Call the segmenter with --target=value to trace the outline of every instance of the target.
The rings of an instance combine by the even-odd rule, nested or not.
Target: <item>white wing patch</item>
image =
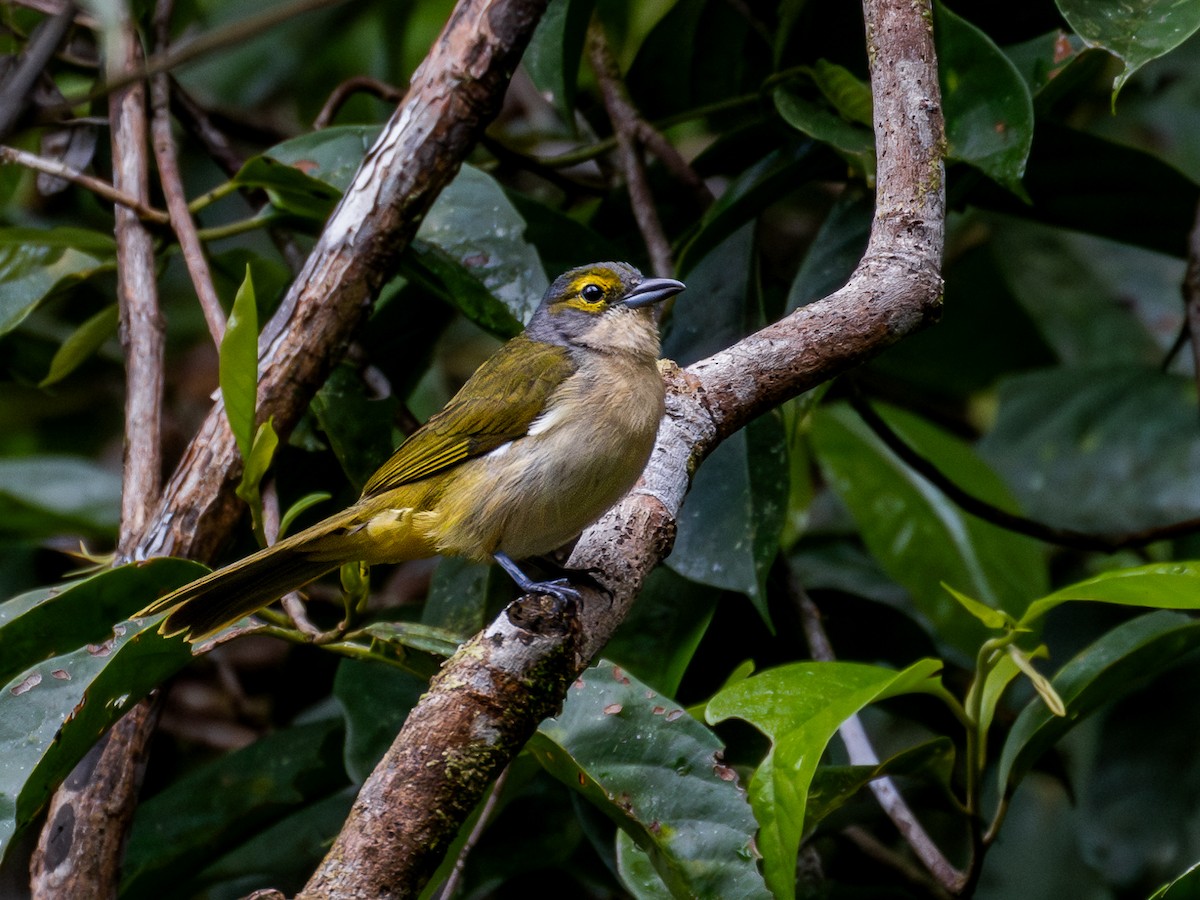
[[[545,433],[555,428],[564,422],[569,416],[566,405],[561,403],[540,416],[532,422],[527,432],[527,436],[537,436]]]

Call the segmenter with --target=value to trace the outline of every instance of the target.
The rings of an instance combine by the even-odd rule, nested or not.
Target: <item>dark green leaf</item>
[[[248,460],[254,439],[258,370],[258,321],[253,282],[247,265],[245,278],[237,293],[220,346],[220,385],[226,413],[238,447],[244,461]]]
[[[874,215],[874,198],[862,190],[849,189],[841,194],[821,226],[806,254],[789,292],[786,308],[788,312],[828,295],[845,284],[860,260],[866,248]]]
[[[1129,0],[1119,3],[1110,3],[1103,0],[1059,0],[1058,7],[1072,28],[1089,44],[1102,47],[1122,61],[1124,70],[1113,81],[1113,102],[1126,81],[1143,65],[1177,47],[1200,27],[1200,3],[1172,0]]]
[[[122,566],[82,579],[32,591],[0,603],[0,683],[7,682],[20,672],[40,661],[91,644],[100,645],[111,636],[113,623],[122,621],[158,597],[207,573],[207,567],[192,561],[170,558],[157,558]]]
[[[804,97],[791,86],[786,83],[774,91],[773,96],[776,107],[783,119],[794,128],[814,139],[830,145],[858,172],[863,174],[868,184],[873,183],[875,168],[873,133],[867,128],[845,119],[820,103]]]
[[[147,692],[192,660],[191,647],[180,639],[165,639],[152,628],[140,631],[127,622],[116,625],[111,639],[50,658],[14,676],[0,691],[0,855],[14,836],[34,819],[57,787],[103,733]]]
[[[765,587],[766,574],[780,547],[780,539],[786,518],[788,497],[786,439],[778,412],[760,417],[721,443],[699,468],[680,514],[674,548],[665,563],[684,577],[714,587],[737,591],[751,598],[763,619],[769,623]]]
[[[1016,376],[1001,384],[995,425],[979,444],[980,453],[1006,480],[1029,515],[1051,524],[1088,531],[1122,533],[1200,516],[1200,474],[1193,463],[1200,453],[1200,437],[1196,429],[1196,396],[1191,380],[1152,369],[1104,365],[1077,369],[1056,369]]]
[[[942,588],[942,582],[972,595],[992,607],[1017,615],[1048,587],[1044,550],[1036,542],[965,514],[922,477],[896,458],[847,405],[819,409],[813,419],[812,437],[822,471],[852,513],[867,546],[890,576],[907,588],[915,604],[933,626],[936,635],[970,659],[986,634],[975,620],[968,617]],[[1015,504],[1000,479],[964,443],[908,413],[880,409],[887,420],[907,442],[957,484],[970,486],[972,493],[1002,508],[1012,509]]]
[[[331,127],[308,133],[273,146],[264,155],[267,162],[277,163],[265,169],[253,169],[251,173],[264,175],[275,180],[263,182],[261,186],[289,193],[298,208],[337,200],[349,186],[364,156],[380,133],[380,127],[373,125],[346,125]],[[241,184],[245,167],[236,178]]]
[[[575,100],[577,79],[587,27],[596,0],[551,0],[536,28],[522,61],[536,86],[555,106],[563,122],[573,134],[575,128]]]
[[[1152,564],[1133,568],[1108,571],[1058,590],[1031,603],[1021,618],[1021,625],[1031,624],[1057,606],[1069,601],[1085,601],[1165,609],[1192,610],[1200,609],[1200,562],[1182,561]]]
[[[1013,192],[1024,195],[1021,183],[1033,138],[1033,107],[1029,90],[1013,64],[984,33],[939,3],[935,3],[933,20],[939,59],[939,71],[946,122],[949,157],[970,163]]]
[[[292,215],[318,222],[325,222],[341,196],[341,192],[303,170],[300,162],[290,164],[268,156],[259,156],[248,161],[232,180],[242,188],[260,188],[266,191],[268,197],[275,208]]]
[[[194,771],[138,806],[122,870],[121,896],[126,898],[159,897],[182,879],[190,881],[216,857],[241,845],[248,837],[343,788],[348,782],[341,766],[342,722],[336,718],[292,727],[263,737],[256,742]]]
[[[428,687],[428,683],[408,673],[373,662],[346,659],[340,663],[334,680],[333,695],[341,707],[345,719],[346,735],[344,758],[345,770],[354,782],[361,784],[374,768],[394,739],[412,707]]]
[[[119,308],[115,303],[106,307],[83,322],[63,343],[52,359],[48,374],[38,385],[43,388],[59,382],[95,353],[108,339],[117,333],[119,314]]]
[[[39,229],[22,227],[0,228],[0,336],[11,331],[51,293],[67,281],[76,281],[113,267],[115,247],[111,236],[80,228]]]
[[[795,894],[795,865],[805,821],[806,798],[820,758],[840,724],[870,703],[901,694],[917,692],[943,694],[939,676],[943,664],[937,660],[923,660],[900,672],[856,663],[796,663],[763,672],[722,689],[708,704],[705,718],[714,724],[735,716],[749,722],[771,739],[773,747],[759,766],[749,786],[749,796],[759,827],[757,846],[762,855],[766,881],[775,897],[790,900]]]
[[[313,399],[311,407],[346,475],[356,490],[360,490],[373,473],[388,459],[397,444],[393,436],[393,422],[399,402],[393,395],[375,400],[354,366],[344,363],[336,367]]]
[[[845,120],[863,125],[869,129],[873,127],[873,102],[869,84],[859,79],[845,67],[820,58],[812,66],[809,73],[822,94],[836,109]]]
[[[521,332],[522,324],[509,306],[495,297],[483,282],[449,254],[436,245],[419,239],[413,241],[402,259],[401,272],[411,281],[437,295],[475,324],[494,335],[507,339]]]
[[[1152,677],[1176,665],[1188,654],[1200,646],[1200,623],[1178,613],[1159,611],[1136,618],[1110,631],[1067,663],[1052,680],[1053,686],[1066,705],[1067,716],[1054,716],[1039,699],[1032,700],[1021,712],[1007,737],[999,763],[999,782],[1009,795],[1039,757],[1080,721],[1101,706],[1126,695],[1144,684]]]
[[[119,521],[121,481],[119,476],[87,460],[73,456],[40,456],[0,459],[0,531],[30,535],[54,534],[62,530],[80,528],[93,533],[105,533],[115,529]]]
[[[330,499],[332,495],[326,492],[313,492],[302,497],[291,505],[283,514],[280,519],[278,538],[283,539],[289,532],[291,526],[300,515],[311,507]]]
[[[1176,878],[1156,891],[1150,896],[1148,900],[1200,900],[1200,861]]]
[[[561,715],[543,723],[528,747],[552,775],[581,793],[631,835],[649,853],[660,876],[678,896],[751,898],[768,896],[755,864],[753,849],[753,818],[731,770],[720,762],[721,745],[716,736],[671,700],[638,683],[613,665],[604,663],[587,671],[570,690]]]

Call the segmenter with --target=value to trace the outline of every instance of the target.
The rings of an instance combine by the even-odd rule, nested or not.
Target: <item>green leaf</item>
[[[335,190],[334,201],[349,187],[366,153],[374,143],[381,130],[378,125],[341,125],[310,132],[277,144],[257,158],[281,164],[251,171],[251,175],[268,175],[273,181],[255,185],[286,192],[298,188],[290,202],[299,204],[319,202],[321,197],[330,195],[329,188]],[[236,179],[240,184],[243,176],[240,171]],[[296,175],[288,173],[285,169],[291,169]]]
[[[192,660],[191,646],[178,638],[165,639],[151,627],[140,631],[127,621],[114,626],[111,639],[52,657],[14,676],[0,690],[0,856],[13,838],[35,818],[55,789],[107,729],[149,691]]]
[[[766,883],[775,897],[790,900],[794,895],[796,858],[804,828],[807,795],[820,759],[828,743],[842,723],[870,703],[901,694],[919,692],[943,694],[939,676],[942,662],[928,659],[916,663],[900,672],[856,663],[830,662],[797,663],[762,672],[721,690],[708,704],[706,718],[712,725],[733,717],[744,719],[771,739],[772,747],[756,771],[749,787],[750,802],[759,825],[757,846],[762,855]]]
[[[814,415],[811,434],[821,471],[851,512],[868,549],[893,579],[905,587],[940,639],[972,659],[985,633],[941,587],[944,582],[992,607],[1019,613],[1048,586],[1044,551],[1036,542],[989,524],[963,512],[921,476],[895,457],[847,405],[820,408]],[[907,442],[957,484],[970,485],[973,494],[1010,511],[1015,505],[1002,482],[968,445],[913,415],[882,407],[879,411]]]
[[[955,750],[953,740],[944,736],[904,750],[879,765],[843,765],[818,767],[807,795],[804,826],[804,839],[813,834],[819,823],[842,806],[870,782],[882,777],[897,777],[930,776],[948,793],[954,764]]]
[[[1089,45],[1101,47],[1116,56],[1123,64],[1123,70],[1114,78],[1112,100],[1115,108],[1116,97],[1128,79],[1142,66],[1176,48],[1200,28],[1200,3],[1189,0],[1129,0],[1117,4],[1100,0],[1058,0],[1058,7],[1069,24]]]
[[[1073,369],[1055,369],[1013,376],[1000,384],[995,425],[979,444],[979,452],[1004,477],[1030,516],[1057,526],[1119,534],[1200,516],[1200,474],[1194,462],[1200,455],[1200,436],[1196,429],[1196,393],[1190,379],[1146,368],[1107,365]]]
[[[297,518],[310,508],[332,498],[331,494],[327,492],[312,492],[302,497],[296,501],[285,511],[281,517],[279,526],[278,539],[282,539],[289,533],[291,525],[295,522]]]
[[[641,848],[626,831],[618,829],[616,836],[616,851],[618,874],[622,884],[636,900],[671,900],[674,896],[657,872],[649,853]]]
[[[988,629],[999,630],[1014,625],[1014,619],[1002,610],[995,609],[943,583],[942,587],[969,613],[982,622]]]
[[[1055,716],[1062,717],[1067,715],[1065,706],[1061,698],[1048,680],[1032,665],[1032,658],[1036,655],[1049,655],[1044,646],[1034,653],[1027,653],[1014,645],[1010,643],[1006,648],[1007,654],[1016,666],[1029,680],[1049,711]]]
[[[1069,365],[1095,365],[1138,364],[1155,367],[1162,351],[1125,298],[1133,295],[1144,297],[1148,290],[1144,279],[1135,285],[1121,284],[1120,274],[1126,274],[1139,262],[1160,269],[1171,262],[1141,250],[1107,242],[1098,247],[1096,239],[1080,240],[1081,236],[1035,224],[999,219],[993,223],[991,253],[1009,288],[1062,361]],[[1183,262],[1178,262],[1179,270],[1171,281],[1170,311],[1177,307]],[[1121,273],[1104,270],[1101,260],[1114,255],[1122,261]]]
[[[341,708],[345,721],[346,735],[343,764],[352,781],[360,785],[370,774],[398,733],[408,713],[428,687],[428,682],[406,672],[374,662],[347,659],[340,662],[334,679],[333,696]]]
[[[815,152],[817,145],[806,139],[772,150],[733,179],[726,189],[704,214],[697,229],[684,243],[677,255],[677,270],[690,282],[689,272],[700,265],[712,250],[798,185],[826,171],[831,157]]]
[[[90,357],[111,337],[116,334],[119,321],[119,308],[116,303],[106,307],[83,322],[63,343],[53,357],[48,373],[38,386],[44,388],[59,382]]]
[[[287,163],[271,156],[257,156],[246,162],[235,176],[233,182],[243,188],[259,188],[264,190],[274,207],[284,212],[317,222],[324,222],[340,199],[342,192],[323,181],[306,173],[303,162]]]
[[[43,455],[37,456],[0,459],[0,533],[23,534],[28,537],[55,534],[65,530],[81,528],[91,533],[110,533],[119,524],[121,483],[120,476],[87,460],[70,456]]]
[[[686,580],[664,565],[650,572],[632,609],[605,648],[605,656],[659,692],[671,696],[675,694],[686,670],[713,617],[721,591]]]
[[[219,380],[226,413],[237,445],[244,461],[248,461],[254,438],[258,372],[258,324],[254,288],[248,265],[244,280],[236,295],[219,351]]]
[[[157,558],[109,569],[86,578],[24,593],[0,604],[0,683],[4,683],[39,661],[65,653],[88,644],[101,645],[111,636],[113,623],[126,619],[156,598],[207,573],[208,568],[196,562],[172,558]]]
[[[490,597],[501,589],[508,590],[508,586],[502,583],[508,576],[496,573],[496,568],[489,564],[476,563],[460,558],[448,557],[440,559],[434,572],[426,602],[422,612],[422,623],[464,637],[477,633],[486,623]]]
[[[525,223],[498,183],[490,176],[471,166],[463,166],[458,175],[441,193],[422,222],[417,237],[437,246],[463,267],[507,307],[519,322],[527,322],[549,284],[536,248],[524,238]]]
[[[347,786],[347,778],[341,764],[343,730],[340,718],[333,718],[280,730],[191,772],[138,806],[122,869],[121,897],[160,897],[183,879],[196,888],[195,876],[221,854],[237,849],[248,837]]]
[[[115,264],[115,246],[111,237],[87,229],[71,228],[40,229],[21,227],[0,228],[0,336],[12,330],[49,295],[68,282],[83,280],[99,272],[113,268]]]
[[[971,164],[1019,196],[1026,196],[1021,183],[1032,144],[1034,112],[1030,92],[1015,66],[983,32],[939,3],[935,3],[933,16],[949,156]]]
[[[869,129],[873,128],[873,101],[869,84],[858,78],[845,67],[824,59],[818,59],[808,72],[823,95],[837,110],[844,119],[864,125]]]
[[[755,420],[722,442],[698,469],[678,519],[675,545],[665,564],[682,576],[700,583],[745,594],[752,600],[765,622],[769,622],[765,585],[766,575],[780,547],[780,540],[786,519],[788,497],[786,436],[778,413],[774,411]]]
[[[849,163],[856,172],[862,173],[868,185],[873,183],[875,173],[874,136],[871,130],[853,121],[849,121],[820,103],[802,96],[793,85],[785,84],[775,90],[772,95],[776,108],[785,122],[802,133],[831,146]]]
[[[1027,625],[1036,621],[1058,605],[1070,601],[1084,601],[1179,610],[1200,610],[1200,561],[1181,561],[1155,564],[1108,571],[1060,589],[1031,603],[1021,618],[1020,625]]]
[[[543,722],[528,747],[547,771],[594,803],[648,852],[658,874],[677,896],[764,898],[769,896],[755,865],[752,816],[731,770],[720,762],[721,744],[713,733],[669,699],[657,694],[610,664],[603,663],[587,671],[570,690],[560,716]]]
[[[260,425],[255,434],[249,455],[246,459],[241,479],[235,490],[236,495],[248,504],[252,517],[252,525],[260,546],[265,546],[267,542],[263,528],[263,515],[260,488],[262,480],[271,464],[280,439],[273,429],[273,417]]]
[[[360,490],[373,473],[389,458],[396,445],[393,435],[393,421],[400,402],[394,395],[375,400],[353,364],[343,363],[337,366],[313,399],[311,408],[344,472],[356,490]]]
[[[587,27],[596,0],[551,0],[538,23],[522,61],[538,90],[553,103],[563,122],[571,132],[575,133],[575,100],[577,79]]]
[[[436,294],[478,326],[499,337],[507,339],[522,331],[522,322],[511,308],[492,294],[486,285],[448,253],[436,245],[416,238],[410,245],[401,260],[401,273],[411,281]]]
[[[999,762],[999,782],[1008,796],[1039,757],[1080,721],[1100,707],[1132,692],[1148,682],[1151,678],[1173,667],[1200,645],[1200,623],[1178,613],[1159,611],[1136,618],[1113,629],[1073,658],[1052,678],[1052,685],[1066,707],[1066,716],[1055,716],[1040,699],[1032,701],[1022,710],[1007,737]]]
[[[1200,861],[1192,866],[1179,876],[1150,895],[1149,900],[1200,900]]]
[[[790,289],[785,310],[789,312],[832,293],[846,283],[865,252],[874,215],[874,197],[863,190],[850,188],[840,194],[807,251]]]

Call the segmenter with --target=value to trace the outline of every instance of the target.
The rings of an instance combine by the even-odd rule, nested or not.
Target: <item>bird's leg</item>
[[[562,606],[562,612],[582,600],[581,595],[576,589],[570,586],[566,578],[561,578],[548,581],[535,581],[528,577],[511,558],[501,552],[496,552],[493,557],[520,589],[527,593],[548,595],[554,598]]]

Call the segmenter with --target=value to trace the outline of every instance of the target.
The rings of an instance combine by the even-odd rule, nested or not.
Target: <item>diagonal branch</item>
[[[395,897],[415,895],[438,861],[454,828],[545,715],[562,701],[565,688],[599,651],[628,610],[645,577],[672,547],[676,517],[694,467],[724,438],[767,409],[858,364],[936,319],[942,302],[940,269],[944,231],[943,128],[928,0],[864,0],[878,158],[877,212],[867,252],[846,287],[685,370],[664,362],[668,406],[653,455],[637,487],[581,538],[568,565],[600,573],[606,595],[586,590],[577,619],[540,618],[531,598],[519,600],[446,663],[361,791],[342,832],[302,896]]]

